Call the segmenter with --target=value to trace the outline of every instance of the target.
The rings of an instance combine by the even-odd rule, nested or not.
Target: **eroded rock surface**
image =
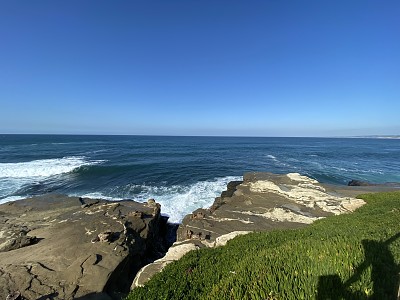
[[[296,173],[281,175],[266,173],[246,173],[243,182],[239,181],[229,183],[226,191],[216,198],[212,206],[207,209],[199,209],[185,217],[177,232],[177,241],[168,251],[166,257],[140,269],[131,288],[142,285],[153,275],[161,270],[166,265],[190,251],[204,247],[213,247],[225,245],[227,241],[239,235],[255,231],[266,231],[276,229],[284,229],[301,227],[328,216],[350,212],[363,205],[364,201],[353,197],[358,194],[371,191],[370,187],[355,187],[322,185],[315,180]],[[170,252],[175,254],[169,256]]]
[[[113,202],[55,195],[47,195],[0,205],[0,299],[10,298],[17,294],[20,299],[116,299],[128,291],[136,271],[149,261],[149,257],[156,258],[161,257],[165,249],[159,235],[160,227],[165,220],[160,216],[160,205],[152,201],[146,204],[129,201]]]

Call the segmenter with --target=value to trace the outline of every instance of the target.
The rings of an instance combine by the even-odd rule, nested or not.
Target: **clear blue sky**
[[[382,134],[400,134],[400,0],[377,0],[283,1],[278,0],[226,1],[165,0],[159,1],[69,1],[0,1],[0,133],[152,134],[173,135],[322,136]]]

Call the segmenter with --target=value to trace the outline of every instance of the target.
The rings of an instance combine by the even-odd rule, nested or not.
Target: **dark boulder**
[[[372,186],[375,185],[364,181],[354,180],[352,180],[348,182],[348,186]]]

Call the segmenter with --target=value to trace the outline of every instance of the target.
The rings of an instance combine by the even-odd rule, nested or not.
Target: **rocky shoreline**
[[[323,185],[312,179],[295,173],[284,175],[265,173],[246,173],[243,181],[231,182],[210,208],[197,210],[186,216],[180,225],[167,224],[167,218],[162,216],[160,206],[151,198],[146,204],[129,200],[116,202],[58,195],[49,195],[11,202],[0,205],[0,298],[5,299],[119,299],[131,289],[142,285],[169,263],[178,259],[189,251],[201,248],[221,246],[237,235],[257,231],[302,227],[318,219],[332,215],[350,212],[365,203],[353,197],[362,193],[398,189],[398,186],[335,186]],[[176,235],[176,241],[171,247],[172,241]]]
[[[48,195],[29,199],[21,200],[0,205],[0,299],[119,299],[128,292],[134,276],[142,266],[164,255],[168,244],[165,240],[168,219],[160,215],[160,205],[152,201],[141,203],[126,201],[114,202],[56,195]]]
[[[155,274],[160,271],[168,264],[178,259],[188,252],[197,249],[208,247],[216,247],[224,245],[231,239],[238,235],[259,231],[265,231],[277,229],[286,229],[303,227],[318,219],[343,213],[348,213],[363,205],[364,201],[353,197],[363,193],[382,191],[387,191],[400,188],[400,184],[378,185],[367,184],[348,186],[325,185],[305,176],[295,173],[281,175],[269,173],[260,173],[245,173],[243,181],[237,181],[229,183],[226,191],[216,198],[212,206],[207,209],[198,209],[184,218],[178,229],[177,240],[169,249],[166,256],[144,267],[138,272],[132,285],[132,289],[143,285]]]

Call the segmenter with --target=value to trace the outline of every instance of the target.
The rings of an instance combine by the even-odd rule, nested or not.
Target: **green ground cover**
[[[268,232],[254,233],[236,238],[223,247],[189,252],[180,260],[167,266],[164,271],[158,274],[143,287],[136,289],[126,298],[130,300],[137,299],[233,299],[237,300],[250,299],[395,299],[399,288],[400,256],[400,191],[387,193],[367,194],[359,196],[368,203],[351,214],[335,216],[320,220],[305,228],[293,230],[280,230]]]

